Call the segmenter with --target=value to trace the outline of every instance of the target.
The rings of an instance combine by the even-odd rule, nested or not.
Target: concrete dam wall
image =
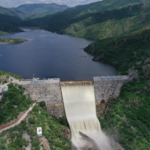
[[[50,113],[57,118],[59,118],[65,115],[64,103],[63,101],[62,90],[62,86],[60,86],[67,82],[60,82],[60,79],[50,79],[46,80],[21,80],[17,82],[16,83],[21,85],[25,87],[25,94],[30,95],[31,99],[38,102],[43,101],[45,101],[48,112]],[[94,77],[93,80],[89,81],[90,82],[91,82],[94,88],[95,99],[96,105],[96,109],[97,115],[98,117],[103,115],[104,114],[108,104],[110,101],[118,97],[120,93],[121,88],[125,82],[128,78],[128,76],[104,76],[100,77]],[[77,82],[81,82],[79,81],[67,81],[68,83],[77,84]]]

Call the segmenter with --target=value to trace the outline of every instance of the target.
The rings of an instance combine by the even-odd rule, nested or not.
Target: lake
[[[116,74],[116,69],[113,67],[107,64],[92,61],[93,56],[88,54],[82,50],[90,44],[94,42],[86,39],[64,35],[62,35],[38,29],[33,30],[29,29],[24,29],[25,32],[17,33],[11,35],[1,36],[4,38],[11,38],[9,37],[28,39],[29,41],[23,43],[17,44],[10,44],[0,45],[0,70],[2,70],[23,76],[25,79],[29,79],[33,77],[44,78],[59,78],[63,81],[68,80],[82,80],[91,79],[95,76],[110,76]]]

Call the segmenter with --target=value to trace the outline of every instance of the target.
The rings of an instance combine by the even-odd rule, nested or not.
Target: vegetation
[[[13,16],[3,15],[5,14],[0,14],[0,31],[9,32],[9,33],[14,32],[21,32],[22,30],[17,27],[21,26],[23,21],[17,17]]]
[[[7,35],[9,33],[1,31],[0,32],[0,36],[5,35]]]
[[[22,86],[15,84],[12,83],[8,85],[9,89],[8,91],[4,93],[2,98],[0,102],[0,124],[2,124],[10,121],[14,119],[16,119],[20,112],[21,112],[29,108],[29,104],[30,106],[33,102],[30,98],[30,97],[23,94],[24,92],[24,88]]]
[[[42,107],[46,105],[45,101],[41,101],[40,104],[41,108]]]
[[[15,14],[11,11],[5,8],[0,6],[0,14],[11,16],[15,16]]]
[[[105,130],[110,134],[117,138],[116,139],[125,149],[130,150],[140,149],[149,150],[150,148],[150,121],[149,117],[150,113],[149,109],[150,105],[150,82],[149,84],[150,76],[150,32],[150,27],[143,27],[142,29],[117,37],[101,40],[85,48],[85,51],[95,56],[93,60],[108,63],[114,66],[118,69],[118,74],[123,75],[130,74],[129,79],[130,77],[131,82],[125,84],[122,89],[119,97],[112,103],[108,109],[107,113],[104,118],[100,118],[100,120],[103,130]]]
[[[8,80],[9,76],[13,77],[17,79],[23,79],[23,77],[16,75],[12,73],[7,72],[0,70],[0,80],[2,76],[3,79],[4,75],[6,80],[7,78]]]
[[[44,27],[46,30],[50,30],[51,31],[65,34],[69,34],[75,36],[87,38],[97,40],[103,39],[105,38],[117,36],[122,34],[127,33],[141,27],[141,26],[145,25],[149,25],[150,19],[149,21],[150,15],[149,11],[150,3],[150,2],[145,2],[143,3],[138,3],[135,5],[131,4],[126,6],[103,12],[92,13],[73,18],[67,19],[66,18],[64,22],[64,17],[62,17],[63,19],[50,18],[50,22],[48,26]]]
[[[37,127],[42,127],[43,135],[48,141],[48,142],[50,146],[51,150],[70,150],[71,148],[70,142],[67,135],[66,134],[66,130],[68,130],[68,128],[62,125],[55,119],[51,117],[49,113],[42,109],[37,106],[35,106],[31,112],[30,111],[29,115],[24,122],[23,120],[22,123],[18,126],[16,126],[13,128],[0,134],[0,143],[1,147],[6,148],[6,146],[8,146],[8,150],[15,150],[20,148],[26,147],[31,143],[31,150],[40,150],[40,147],[42,147],[42,145],[39,139],[41,138],[39,136],[38,138],[36,131]],[[26,140],[23,135],[26,134],[28,135],[31,142],[27,140]],[[35,122],[30,124],[29,122],[30,118],[34,119]],[[9,144],[5,141],[9,140],[10,141]]]
[[[19,38],[7,38],[9,39],[0,38],[0,45],[2,42],[2,44],[4,43],[8,44],[12,44],[21,43],[27,41],[27,40]]]

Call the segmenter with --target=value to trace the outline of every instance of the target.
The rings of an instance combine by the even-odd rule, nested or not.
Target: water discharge
[[[94,92],[93,81],[79,81],[75,82],[62,82],[61,85],[63,97],[67,119],[69,123],[72,135],[71,140],[73,145],[79,150],[86,150],[90,149],[97,150],[111,150],[111,146],[109,144],[108,139],[101,130],[100,124],[97,118],[96,113],[95,96]]]

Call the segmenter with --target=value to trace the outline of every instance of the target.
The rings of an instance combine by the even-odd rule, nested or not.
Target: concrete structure
[[[26,90],[25,89],[25,94],[30,95],[31,99],[38,102],[43,101],[47,102],[46,103],[47,111],[51,114],[57,118],[59,118],[65,115],[65,113],[63,101],[61,88],[60,79],[53,79],[43,80],[36,79],[32,80],[25,80],[15,81],[15,83],[19,84],[24,86]],[[128,76],[103,76],[99,77],[95,77],[94,76],[93,81],[95,96],[96,104],[97,116],[101,116],[104,114],[107,107],[110,102],[119,96],[121,88],[125,82],[128,78]],[[77,81],[73,81],[71,82],[75,82]]]
[[[128,78],[128,76],[102,76],[100,77],[94,77],[94,84],[95,96],[96,104],[97,116],[101,116],[104,115],[106,109],[110,101],[114,100],[115,99],[119,96],[121,88],[125,82]]]
[[[30,95],[31,99],[37,102],[45,101],[46,103],[47,111],[54,116],[58,118],[64,116],[65,114],[65,110],[64,110],[62,94],[61,92],[60,79],[49,79],[47,80],[21,80],[14,83],[16,83],[21,85],[26,89],[25,92],[26,95]]]

